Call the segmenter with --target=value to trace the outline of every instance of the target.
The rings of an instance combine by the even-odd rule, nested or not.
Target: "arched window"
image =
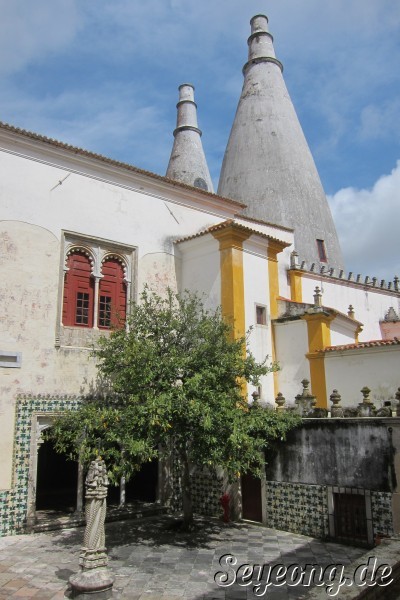
[[[70,326],[93,327],[94,280],[91,276],[91,263],[88,257],[83,251],[77,250],[70,254],[67,259],[67,265],[68,269],[65,275],[63,303],[63,325]]]
[[[124,280],[124,273],[123,266],[117,258],[111,257],[105,260],[102,265],[102,276],[99,285],[98,322],[99,328],[117,328],[123,326],[126,316],[127,293],[126,284]]]

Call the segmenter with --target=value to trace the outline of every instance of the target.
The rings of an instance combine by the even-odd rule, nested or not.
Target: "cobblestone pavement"
[[[215,599],[236,600],[254,598],[252,586],[242,587],[235,585],[225,588],[217,586],[213,578],[218,571],[228,572],[229,568],[219,564],[220,557],[226,554],[234,555],[240,564],[300,565],[315,564],[323,566],[336,563],[347,565],[362,555],[365,550],[332,543],[325,543],[312,538],[245,523],[239,523],[227,526],[216,520],[197,520],[195,529],[190,533],[182,533],[173,528],[174,521],[169,517],[146,520],[110,523],[106,525],[106,539],[109,550],[110,566],[116,578],[114,586],[113,600],[210,600]],[[14,599],[59,600],[64,599],[70,575],[78,571],[78,556],[83,537],[84,528],[76,528],[62,531],[0,538],[0,599]],[[271,586],[265,596],[275,600],[301,598],[309,588],[299,587]]]

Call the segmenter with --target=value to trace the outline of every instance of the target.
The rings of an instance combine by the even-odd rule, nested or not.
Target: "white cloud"
[[[379,104],[370,104],[363,109],[361,113],[361,121],[359,134],[361,139],[366,140],[374,140],[391,139],[393,135],[400,136],[400,98],[394,98]]]
[[[77,6],[77,0],[37,0],[31,3],[24,0],[0,0],[0,75],[9,74],[17,71],[70,44],[81,27]]]
[[[345,188],[328,198],[336,225],[348,270],[365,275],[374,276],[391,281],[395,275],[400,275],[400,237],[399,233],[400,213],[400,160],[390,174],[380,177],[371,189],[365,189]]]

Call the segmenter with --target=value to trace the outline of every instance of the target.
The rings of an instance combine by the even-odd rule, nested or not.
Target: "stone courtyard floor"
[[[199,600],[256,598],[251,585],[246,587],[235,585],[220,588],[213,580],[217,572],[233,574],[226,562],[219,563],[221,556],[231,554],[237,558],[237,566],[243,564],[298,565],[315,564],[323,566],[338,564],[346,566],[360,558],[365,553],[365,549],[324,542],[309,537],[266,528],[255,524],[241,523],[226,525],[216,520],[199,519],[193,532],[185,533],[174,531],[172,517],[165,516],[146,520],[115,522],[106,524],[106,540],[109,551],[109,565],[115,576],[113,600]],[[77,528],[60,531],[0,538],[0,600],[13,599],[59,600],[64,599],[70,575],[79,571],[78,560],[84,529]],[[270,586],[264,596],[275,600],[301,598],[310,590],[307,586]]]

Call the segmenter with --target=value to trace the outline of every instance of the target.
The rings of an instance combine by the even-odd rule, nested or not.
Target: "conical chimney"
[[[243,202],[247,205],[245,215],[293,228],[295,232],[295,248],[301,260],[343,268],[343,259],[335,227],[326,197],[312,156],[282,76],[283,67],[275,55],[272,36],[268,30],[268,18],[262,14],[251,18],[251,34],[248,40],[249,52],[248,61],[243,68],[244,84],[223,161],[218,190],[218,194]]]
[[[174,142],[166,174],[167,177],[208,191],[213,192],[213,187],[209,171],[203,149],[201,139],[202,131],[198,128],[197,115],[197,106],[194,100],[194,87],[190,84],[182,84],[179,88],[179,101],[177,105],[177,126],[174,132]]]

